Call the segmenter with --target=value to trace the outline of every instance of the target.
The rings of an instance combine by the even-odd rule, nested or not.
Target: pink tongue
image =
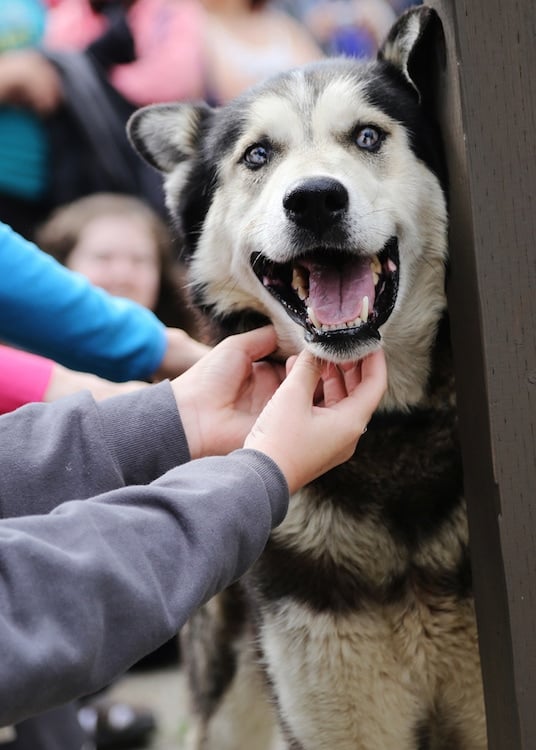
[[[342,324],[355,320],[361,312],[363,297],[368,295],[370,311],[374,303],[374,285],[373,276],[370,266],[370,259],[356,259],[337,266],[327,265],[304,261],[302,265],[309,270],[309,297],[308,304],[312,309],[318,322],[325,325],[333,325]]]

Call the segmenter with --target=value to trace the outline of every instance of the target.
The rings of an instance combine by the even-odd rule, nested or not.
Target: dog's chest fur
[[[457,683],[452,671],[469,662],[478,669],[465,510],[462,493],[462,477],[456,430],[456,413],[452,399],[445,398],[452,383],[448,372],[437,373],[436,391],[410,413],[379,416],[371,423],[354,460],[318,480],[293,498],[287,519],[273,534],[265,552],[244,582],[249,603],[257,617],[260,657],[266,661],[269,680],[287,738],[300,737],[304,747],[354,748],[368,721],[376,715],[375,740],[390,748],[403,731],[414,733],[400,747],[418,747],[419,735],[437,739],[443,721],[443,732],[453,738],[454,728],[437,710],[445,686]],[[330,710],[346,718],[343,724],[330,722]],[[472,705],[473,720],[479,711]]]

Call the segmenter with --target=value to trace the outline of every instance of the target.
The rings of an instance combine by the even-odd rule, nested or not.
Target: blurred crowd
[[[273,73],[327,55],[343,54],[364,57],[373,55],[399,12],[410,3],[406,0],[176,0],[4,0],[0,5],[0,218],[29,239],[54,207],[97,191],[130,193],[145,199],[165,218],[160,179],[132,152],[123,128],[130,114],[141,105],[175,100],[204,99],[215,106],[228,101],[254,82]]]
[[[170,350],[175,338],[189,356],[179,360],[178,371],[205,351],[202,334],[184,293],[184,273],[166,214],[160,177],[134,153],[124,129],[130,114],[142,105],[179,100],[204,100],[215,107],[230,100],[255,82],[296,65],[339,54],[364,58],[373,56],[399,13],[417,1],[395,0],[1,0],[0,5],[0,220],[61,264],[114,297],[126,298],[151,311],[165,330]],[[141,371],[128,381],[113,367],[106,378],[90,365],[69,368],[44,347],[37,353],[25,342],[4,341],[0,348],[0,413],[34,400],[49,401],[81,388],[90,388],[99,398],[118,392],[115,388],[141,387],[154,377]],[[129,742],[143,741],[154,728],[154,721],[146,711],[123,706],[117,726],[113,725],[113,711],[100,700],[83,706],[84,730],[99,749],[122,746],[127,735]],[[68,724],[60,717],[60,725],[41,717],[4,747],[20,750],[74,750],[78,745],[68,739]],[[160,376],[170,376],[170,372],[159,369]]]

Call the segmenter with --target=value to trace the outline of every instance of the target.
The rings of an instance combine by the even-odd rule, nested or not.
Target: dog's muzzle
[[[275,263],[260,253],[252,253],[250,260],[254,272],[263,285],[285,309],[289,316],[305,329],[305,338],[310,342],[324,344],[331,349],[339,343],[347,350],[349,344],[381,339],[379,329],[388,319],[395,305],[399,281],[399,255],[397,238],[392,236],[379,253],[372,256],[342,252],[332,248],[320,248],[296,257],[288,263]]]

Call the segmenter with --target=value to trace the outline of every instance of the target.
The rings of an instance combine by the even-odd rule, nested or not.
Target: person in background
[[[282,7],[295,14],[313,36],[326,54],[330,56],[343,55],[361,58],[369,58],[375,55],[397,16],[389,0],[300,0],[296,3],[286,0],[276,0]]]
[[[4,224],[0,223],[0,307],[2,311],[1,341],[50,358],[71,369],[89,372],[116,382],[174,377],[188,368],[207,351],[207,347],[191,337],[182,329],[168,328],[150,311],[129,299],[114,297],[94,286],[84,277],[69,270]]]
[[[200,0],[205,12],[203,41],[205,77],[204,86],[204,99],[214,105],[225,103],[242,93],[245,89],[266,78],[285,70],[320,59],[324,56],[322,51],[308,30],[288,13],[278,8],[269,0]]]
[[[195,336],[197,332],[197,322],[185,296],[185,283],[184,267],[173,257],[171,232],[167,224],[146,201],[134,196],[115,193],[96,193],[59,207],[50,216],[36,231],[35,240],[38,246],[68,268],[83,275],[93,284],[115,296],[128,298],[149,309],[168,327],[180,328]]]
[[[46,21],[46,9],[42,0],[4,0],[0,4],[0,218],[25,236],[30,236],[36,223],[44,218],[48,209],[46,197],[50,164],[49,145],[45,128],[39,115],[28,104],[23,89],[15,85],[18,75],[19,60],[24,59],[23,51],[35,49],[42,42]],[[48,72],[38,70],[35,76],[35,85],[54,95],[54,81],[42,79]]]
[[[114,194],[95,194],[58,209],[38,230],[36,236],[39,246],[71,270],[82,274],[94,285],[104,289],[111,295],[128,298],[153,311],[166,326],[180,328],[190,334],[196,333],[193,315],[189,310],[183,292],[184,280],[182,270],[172,257],[170,232],[163,220],[147,203],[133,196]],[[87,387],[98,399],[141,387],[141,380],[118,384],[92,374],[73,371],[48,358],[0,345],[0,413],[4,413],[31,401],[51,401]]]
[[[42,46],[0,56],[0,103],[22,106],[40,117],[45,128],[50,155],[46,198],[48,210],[87,194],[103,191],[126,192],[145,198],[164,218],[166,214],[160,177],[134,153],[126,137],[125,126],[129,116],[141,105],[169,101],[203,99],[215,105],[225,102],[264,77],[322,56],[320,49],[308,31],[289,15],[273,8],[268,0],[75,0],[57,0],[49,6]],[[27,238],[34,236],[19,229]]]
[[[191,612],[245,572],[261,554],[272,528],[284,521],[290,494],[351,456],[386,388],[386,365],[380,350],[358,363],[338,367],[318,360],[307,350],[287,363],[287,375],[268,359],[278,346],[273,326],[227,338],[178,379],[97,403],[85,392],[49,405],[31,404],[0,418],[0,661],[0,727],[15,722],[103,687],[142,655],[177,631]]]
[[[271,0],[134,0],[119,2],[100,0],[61,0],[50,12],[44,43],[47,49],[80,49],[83,44],[107,71],[112,85],[123,97],[137,106],[158,102],[193,99],[204,99],[216,105],[226,102],[266,76],[324,56],[309,32],[288,13],[275,7]],[[116,11],[112,22],[110,8],[114,6]],[[94,22],[98,13],[101,19],[100,25]],[[108,19],[104,22],[102,14],[107,12]]]

